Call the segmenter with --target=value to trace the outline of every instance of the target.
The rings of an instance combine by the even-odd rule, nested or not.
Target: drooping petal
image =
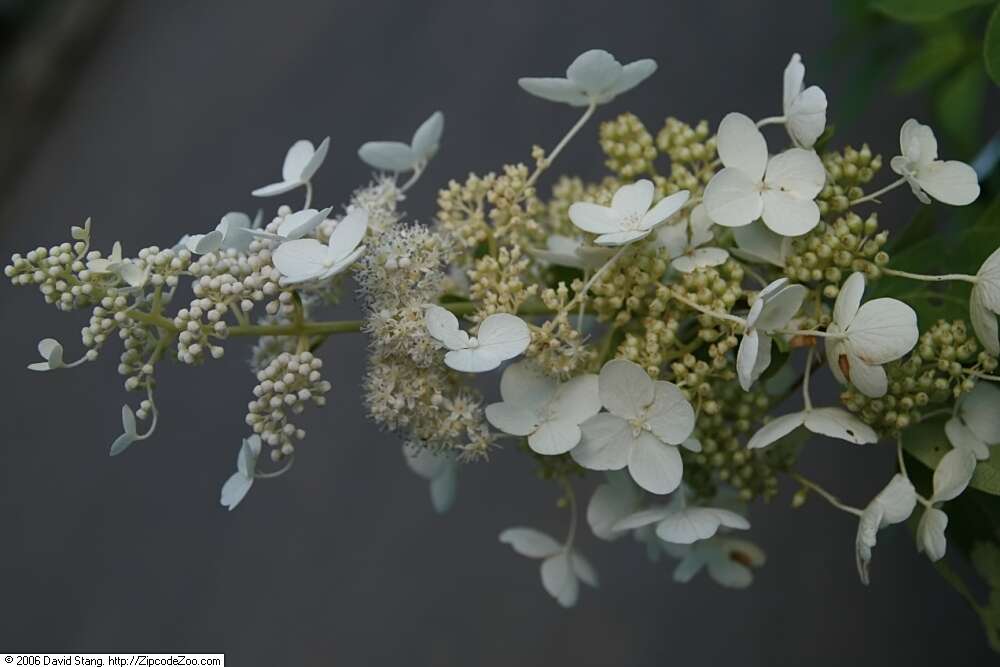
[[[498,356],[502,360],[513,358],[524,352],[530,343],[531,337],[530,331],[526,323],[519,317],[506,313],[497,313],[487,317],[480,325],[477,335],[478,341],[478,351],[485,352]]]
[[[319,211],[312,209],[307,209],[290,214],[284,218],[278,227],[277,231],[278,235],[288,240],[293,240],[301,238],[312,232],[325,220],[327,215],[332,211],[332,207]]]
[[[582,438],[579,444],[569,452],[571,456],[582,467],[592,470],[619,470],[628,464],[629,455],[634,443],[631,426],[626,420],[609,413],[601,413],[589,419],[581,425]]]
[[[965,489],[971,480],[977,464],[976,457],[972,452],[959,448],[955,448],[946,453],[939,462],[934,472],[933,479],[933,494],[930,501],[934,503],[946,502],[959,496]]]
[[[624,359],[616,359],[606,363],[601,370],[599,376],[599,396],[604,407],[617,416],[627,419],[635,419],[643,415],[646,408],[653,403],[655,392],[654,382],[642,367],[635,363]]]
[[[640,229],[651,229],[673,215],[683,207],[690,197],[690,193],[686,190],[682,190],[665,197],[643,215],[640,225]]]
[[[929,195],[940,202],[955,206],[963,206],[974,202],[980,194],[980,187],[975,170],[969,165],[959,161],[935,161],[921,169],[915,174],[915,179],[922,189]]]
[[[551,537],[535,529],[524,527],[513,527],[502,531],[499,536],[500,542],[508,544],[519,554],[531,558],[546,558],[561,551],[561,545]]]
[[[797,412],[776,417],[763,425],[748,441],[747,447],[751,449],[762,448],[774,443],[800,426],[805,422],[806,412]]]
[[[297,140],[289,149],[286,154],[282,169],[282,180],[289,183],[300,183],[305,181],[309,178],[302,178],[304,170],[316,151],[312,142],[308,140]]]
[[[517,80],[521,88],[530,94],[549,101],[569,104],[575,106],[584,106],[590,103],[590,96],[575,83],[564,78],[554,77],[524,77]]]
[[[652,182],[646,179],[642,179],[634,183],[623,185],[617,190],[612,199],[611,207],[620,217],[634,217],[638,219],[645,215],[649,209],[654,197],[655,188]],[[675,200],[671,200],[665,208],[669,209]]]
[[[612,247],[625,245],[634,241],[649,236],[650,230],[637,230],[635,231],[616,232],[602,235],[595,238],[594,243],[598,245]]]
[[[786,126],[790,136],[795,143],[804,148],[812,148],[825,129],[826,125],[826,119],[827,99],[824,91],[817,86],[810,86],[797,97],[790,109],[786,111]]]
[[[638,485],[650,493],[659,494],[667,494],[673,492],[680,484],[683,471],[683,463],[676,447],[665,444],[652,434],[643,432],[636,438],[629,457],[628,464],[629,473]]]
[[[359,158],[370,166],[380,170],[392,172],[404,172],[413,169],[419,158],[411,147],[403,142],[393,141],[374,141],[363,144],[358,151]]]
[[[657,525],[656,533],[659,538],[665,541],[680,544],[692,544],[697,541],[707,539],[715,535],[721,527],[746,530],[750,528],[750,524],[745,518],[734,512],[725,509],[705,507],[688,507],[682,510],[672,513],[666,517]]]
[[[606,234],[620,231],[622,226],[621,216],[611,208],[588,202],[576,202],[570,206],[568,214],[574,225],[584,231],[596,234]]]
[[[244,499],[252,486],[254,480],[243,475],[237,472],[227,479],[222,488],[220,496],[220,504],[231,511]]]
[[[820,214],[818,206],[812,199],[802,199],[788,192],[770,189],[761,194],[762,208],[761,216],[765,225],[774,232],[783,236],[794,237],[803,235],[814,229],[819,222]]]
[[[691,434],[694,427],[695,419],[694,409],[676,385],[663,381],[655,381],[654,386],[654,399],[646,413],[646,424],[657,438],[669,444],[676,445],[686,440]]]
[[[617,539],[627,532],[616,527],[617,522],[628,516],[634,510],[640,498],[631,483],[625,484],[618,484],[609,482],[599,485],[591,497],[586,510],[586,519],[594,535],[600,539],[610,541]]]
[[[599,586],[597,573],[592,564],[576,550],[570,552],[570,563],[573,571],[579,580],[594,588]]]
[[[879,298],[867,302],[860,307],[846,331],[848,343],[852,352],[868,364],[884,364],[900,358],[909,352],[915,345],[919,336],[916,314],[913,308],[899,300],[890,298]]]
[[[526,436],[534,432],[542,422],[542,418],[538,411],[505,402],[489,404],[485,409],[485,415],[490,424],[504,433],[517,436]]]
[[[900,146],[902,155],[910,162],[918,166],[928,164],[938,158],[937,142],[932,130],[928,127],[911,118],[904,122],[900,131]]]
[[[613,528],[618,531],[626,531],[633,530],[657,523],[663,520],[675,512],[671,507],[663,506],[656,506],[637,511],[621,518],[614,524]]]
[[[427,447],[412,444],[412,442],[404,445],[402,449],[405,461],[410,469],[423,479],[430,480],[443,474],[446,469],[454,464],[451,457]]]
[[[784,267],[788,243],[787,238],[773,232],[761,222],[754,222],[748,225],[734,228],[733,235],[738,248],[733,250],[734,254],[749,261],[770,263],[780,267]]]
[[[771,358],[771,338],[767,335],[754,329],[742,337],[737,354],[737,373],[740,384],[744,391],[749,391],[752,385],[769,366]]]
[[[555,598],[562,607],[572,607],[577,602],[579,591],[579,580],[571,566],[569,554],[564,551],[546,559],[541,566],[541,575],[543,586],[548,593]]]
[[[293,240],[282,244],[272,253],[272,261],[276,269],[289,281],[301,281],[308,280],[318,277],[329,268],[330,258],[327,246],[312,238]]]
[[[754,326],[763,331],[768,332],[786,327],[798,312],[809,291],[802,285],[786,285],[773,294],[766,295],[762,310]]]
[[[804,423],[805,427],[812,432],[847,441],[856,444],[867,444],[877,442],[878,436],[872,428],[850,413],[840,408],[828,407],[824,408],[817,408],[807,411]]]
[[[256,468],[257,459],[261,450],[261,440],[259,436],[255,434],[249,438],[244,439],[239,450],[237,460],[237,470],[244,476],[249,478],[254,476]]]
[[[757,182],[748,177],[743,171],[733,168],[725,168],[714,175],[706,187],[704,194],[704,203],[709,217],[717,224],[729,227],[738,227],[747,225],[760,217],[763,211],[764,203]]]
[[[741,113],[728,113],[719,124],[717,135],[718,154],[724,167],[740,170],[751,182],[758,182],[762,180],[766,169],[768,153],[765,138],[752,119]],[[713,220],[718,221],[713,214]]]
[[[456,497],[457,483],[457,466],[453,463],[449,464],[443,473],[437,476],[430,481],[430,492],[432,505],[437,513],[443,513],[448,511],[454,503]]]
[[[315,150],[305,165],[301,170],[299,178],[302,182],[306,182],[310,181],[315,173],[322,165],[326,158],[329,148],[330,138],[326,137]]]
[[[368,227],[368,213],[365,209],[355,208],[336,224],[328,240],[328,246],[333,262],[339,262],[355,251],[358,246],[364,238]]]
[[[439,147],[444,128],[444,114],[440,111],[436,111],[418,127],[411,140],[411,148],[417,158],[424,161],[428,160],[435,155]]]
[[[258,188],[251,192],[252,196],[259,197],[268,197],[275,196],[286,193],[300,187],[304,184],[296,181],[282,181]]]
[[[946,553],[947,543],[945,533],[948,522],[948,516],[938,508],[926,508],[918,524],[916,542],[918,552],[925,553],[932,562],[940,560]]]
[[[555,418],[561,420],[567,420],[575,424],[580,424],[600,412],[601,408],[598,376],[590,373],[573,378],[559,386],[550,405],[551,414]]]
[[[838,360],[838,368],[842,371],[847,370],[847,380],[865,395],[871,398],[878,398],[885,395],[888,389],[888,379],[885,371],[882,366],[868,364],[854,354],[848,347],[844,346],[841,355]]]

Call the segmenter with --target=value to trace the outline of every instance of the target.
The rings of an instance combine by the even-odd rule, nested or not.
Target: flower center
[[[630,213],[622,217],[622,231],[636,231],[640,229],[642,219],[642,215],[638,213]]]
[[[468,342],[468,347],[473,348],[474,348],[478,347],[479,343],[478,339],[475,337],[471,337],[470,335]]]
[[[646,418],[644,414],[633,419],[627,420],[632,430],[632,434],[633,438],[637,438],[644,431],[649,431],[651,430],[649,426],[646,422]]]

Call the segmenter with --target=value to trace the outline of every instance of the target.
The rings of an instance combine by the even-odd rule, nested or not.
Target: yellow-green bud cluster
[[[786,275],[794,282],[815,284],[822,289],[825,297],[832,299],[839,293],[839,286],[851,272],[860,271],[874,277],[878,275],[878,267],[888,264],[889,255],[882,249],[888,239],[888,230],[879,230],[877,214],[873,213],[865,219],[853,212],[849,212],[830,223],[822,222],[808,234],[793,239],[786,260]]]
[[[886,395],[876,399],[868,398],[850,386],[840,396],[847,409],[858,414],[861,419],[886,436],[894,434],[919,421],[921,415],[952,401],[973,388],[974,380],[964,371],[973,367],[995,369],[997,360],[980,350],[976,338],[967,331],[965,323],[961,320],[951,321],[940,320],[922,334],[913,352],[905,359],[884,365],[889,381]]]
[[[662,277],[667,269],[667,262],[663,253],[647,245],[637,247],[632,253],[627,253],[610,268],[604,272],[590,290],[592,307],[600,320],[612,320],[618,327],[628,323],[636,314],[645,310],[647,303],[656,292]],[[577,279],[572,286],[575,291],[583,290],[583,283]]]
[[[659,377],[663,365],[677,353],[681,346],[677,336],[679,321],[671,318],[665,320],[661,318],[662,308],[653,315],[651,307],[651,316],[642,318],[642,330],[627,333],[618,348],[616,357],[627,359],[641,365],[650,376],[655,379]]]
[[[610,170],[626,181],[631,181],[645,175],[654,173],[653,163],[658,154],[653,138],[639,118],[631,113],[624,113],[614,119],[601,124],[599,135],[601,148],[607,157],[605,164]]]
[[[553,233],[571,237],[579,236],[580,231],[569,218],[568,211],[572,204],[578,202],[591,202],[606,206],[610,204],[613,194],[621,184],[615,179],[609,177],[604,179],[601,183],[585,183],[578,177],[561,176],[553,186],[551,198],[547,204],[547,218],[549,227]]]
[[[828,153],[822,158],[827,174],[827,183],[817,200],[822,216],[841,213],[849,209],[849,202],[864,196],[863,186],[870,182],[882,166],[882,155],[873,155],[867,144],[863,144],[859,151],[848,145],[842,151]]]
[[[712,170],[706,167],[717,157],[716,137],[710,133],[708,122],[702,119],[695,127],[669,116],[656,138],[656,146],[660,152],[669,156],[671,163],[669,182],[663,184],[661,179],[656,179],[658,188],[666,195],[681,189],[687,189],[695,193],[699,192],[713,174]]]

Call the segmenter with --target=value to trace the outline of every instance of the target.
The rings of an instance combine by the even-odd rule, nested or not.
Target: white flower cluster
[[[857,212],[905,184],[922,203],[970,204],[980,196],[976,173],[964,163],[940,160],[933,131],[911,118],[901,126],[895,183],[866,192],[882,163],[869,148],[831,150],[825,92],[805,83],[805,65],[796,53],[783,71],[781,114],[757,120],[737,111],[724,115],[713,136],[707,121],[691,126],[671,117],[655,136],[631,113],[602,126],[600,145],[611,173],[597,183],[563,177],[546,200],[537,184],[597,110],[656,73],[652,59],[623,64],[604,50],[590,50],[573,60],[563,77],[521,78],[520,87],[536,97],[582,109],[582,116],[550,151],[535,146],[530,161],[450,183],[440,191],[434,227],[406,221],[400,207],[443,143],[444,115],[435,111],[407,141],[378,141],[361,144],[360,159],[382,173],[354,192],[341,214],[314,205],[313,178],[328,154],[329,142],[295,141],[285,156],[280,180],[251,192],[259,198],[305,191],[301,208],[281,204],[265,226],[263,214],[228,213],[206,232],[185,236],[173,249],[146,248],[130,259],[116,243],[108,256],[90,249],[90,224],[73,228],[71,242],[14,256],[4,272],[15,285],[38,285],[46,301],[62,309],[92,308],[81,359],[67,363],[59,341],[42,339],[32,371],[60,370],[92,359],[115,332],[124,344],[119,366],[127,389],[144,393],[135,411],[126,404],[112,455],[152,436],[156,425],[154,367],[165,358],[191,364],[222,356],[233,338],[256,337],[251,364],[257,376],[235,471],[222,487],[220,504],[233,510],[258,480],[287,472],[304,431],[292,421],[308,405],[323,405],[332,385],[321,377],[320,348],[338,334],[360,331],[369,336],[369,364],[362,384],[367,411],[377,425],[401,435],[406,464],[429,484],[433,507],[443,513],[455,502],[458,467],[514,440],[531,456],[541,478],[557,483],[570,523],[564,540],[526,526],[503,530],[499,540],[538,562],[543,589],[565,607],[577,602],[581,585],[598,586],[597,571],[581,550],[580,515],[598,540],[635,539],[652,559],[675,559],[674,580],[687,581],[703,570],[723,587],[746,587],[766,558],[760,547],[733,534],[750,529],[749,503],[777,495],[779,474],[799,485],[793,505],[814,494],[858,519],[855,550],[859,574],[866,584],[879,531],[906,520],[921,506],[915,546],[935,561],[945,556],[949,506],[974,480],[1000,439],[1000,391],[990,386],[1000,350],[1000,249],[975,274],[923,275],[892,269],[876,214]],[[865,508],[849,506],[795,469],[805,432],[864,446],[895,442],[899,467],[888,484]],[[871,284],[887,277],[927,282],[959,281],[972,284],[968,319],[979,340],[966,335],[965,320],[927,325],[904,297],[864,298]],[[951,450],[919,460],[935,469],[926,490],[908,476],[906,453],[912,427],[927,427],[946,412],[936,434]],[[341,297],[346,275],[353,276],[364,319],[325,321],[320,314]],[[813,405],[810,386],[824,367],[843,388],[842,405]],[[584,510],[577,499],[580,478],[602,473]],[[171,311],[180,278],[190,278],[193,300]],[[800,394],[802,407],[772,418],[767,409]],[[266,444],[276,468],[265,471],[260,456]],[[785,126],[781,137],[764,137],[770,125]]]

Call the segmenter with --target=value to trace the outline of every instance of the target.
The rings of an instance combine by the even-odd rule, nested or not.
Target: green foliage
[[[906,429],[903,434],[904,449],[913,457],[929,469],[933,470],[941,459],[951,448],[944,431],[945,417],[938,417],[926,421]],[[969,486],[991,495],[1000,496],[1000,456],[994,456],[987,460],[979,462]]]
[[[984,40],[984,47],[983,51],[985,68],[987,72],[995,84],[1000,85],[1000,3],[994,10],[987,24]]]
[[[873,9],[899,21],[910,22],[924,22],[938,20],[964,9],[979,5],[988,4],[994,0],[875,0],[870,4]]]

